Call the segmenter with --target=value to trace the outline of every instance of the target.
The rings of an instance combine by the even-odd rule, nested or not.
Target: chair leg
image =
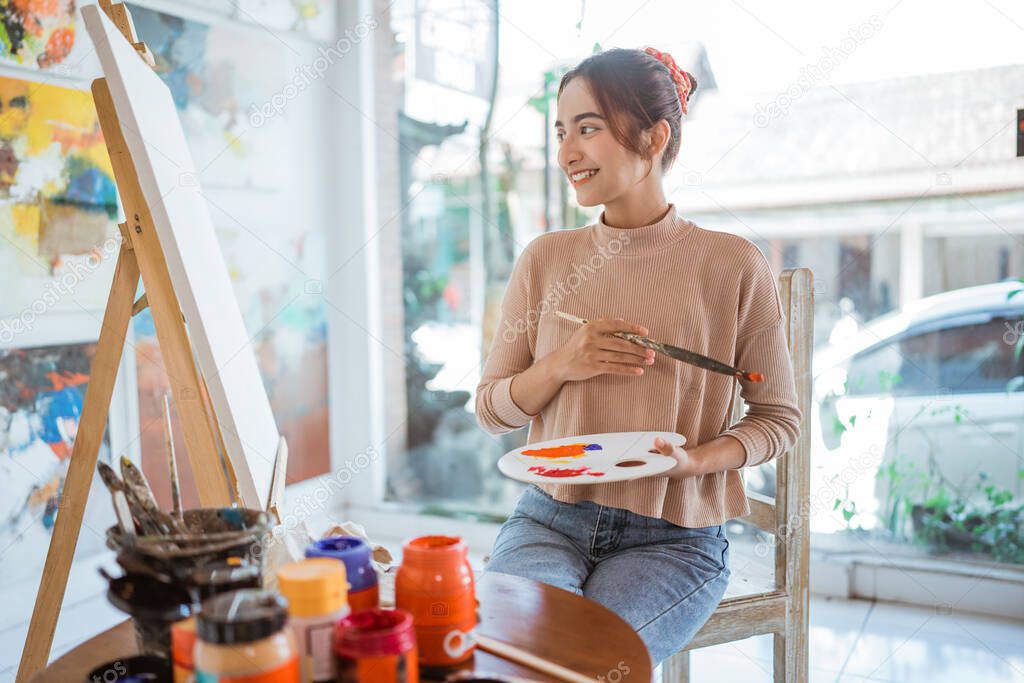
[[[788,665],[787,656],[787,641],[789,640],[784,633],[775,633],[773,636],[774,641],[773,656],[773,679],[774,683],[789,683],[790,679],[787,676]]]
[[[675,654],[662,663],[662,683],[689,683],[690,679],[690,655],[689,651],[682,651]]]

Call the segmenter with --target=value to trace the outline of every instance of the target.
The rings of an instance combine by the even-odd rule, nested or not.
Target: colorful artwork
[[[0,77],[0,271],[9,276],[11,284],[0,301],[0,317],[11,316],[21,318],[0,330],[0,341],[11,343],[16,326],[30,326],[32,317],[60,310],[101,310],[105,304],[119,243],[115,237],[118,202],[111,166],[90,92]]]
[[[0,54],[6,59],[21,64],[32,65],[42,69],[48,69],[67,60],[75,42],[75,0],[4,0],[0,5]]]
[[[602,450],[601,445],[596,443],[575,443],[543,448],[523,450],[522,454],[527,456],[539,458],[576,458],[585,456],[590,451]]]
[[[285,46],[262,31],[227,25],[211,25],[129,4],[137,34],[153,52],[158,74],[171,91],[202,185],[207,188],[220,186],[245,187],[273,192],[280,190],[283,174],[285,109],[272,116],[251,117],[252,111],[261,111],[266,104],[279,97],[287,82]]]
[[[18,571],[31,572],[44,561],[82,410],[95,344],[81,344],[0,350],[0,491],[0,566],[9,565],[2,559],[19,556]],[[108,520],[96,520],[94,515],[85,519],[86,527],[96,533],[83,532],[80,541],[84,548],[98,549]],[[111,458],[109,439],[105,438],[98,457],[109,464]],[[14,569],[9,567],[2,574],[8,578]]]
[[[334,0],[237,0],[237,18],[242,21],[252,22],[272,29],[294,31],[304,33],[316,39],[326,41],[331,39],[335,33],[334,25],[336,4]]]

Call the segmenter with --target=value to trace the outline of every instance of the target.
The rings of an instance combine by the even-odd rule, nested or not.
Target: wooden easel
[[[131,317],[148,306],[151,311],[161,352],[179,415],[201,505],[260,507],[259,501],[244,499],[239,490],[235,468],[228,457],[216,415],[209,401],[205,381],[194,360],[193,349],[166,260],[127,145],[106,78],[95,79],[91,89],[127,222],[118,225],[123,239],[102,324],[81,417],[17,677],[18,683],[27,681],[47,663],[108,416],[112,393]],[[137,39],[129,11],[123,4],[100,0],[100,7],[149,66],[154,66],[154,59],[145,44]],[[282,438],[278,451],[268,508],[276,513],[284,478],[285,446]],[[140,276],[147,292],[136,303],[135,296]]]

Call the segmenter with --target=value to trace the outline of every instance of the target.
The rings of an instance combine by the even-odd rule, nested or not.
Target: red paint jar
[[[419,683],[419,672],[416,639],[412,616],[402,609],[389,610],[373,608],[351,614],[336,623],[333,639],[336,679],[337,683]]]
[[[396,605],[412,614],[416,632],[420,665],[424,667],[447,667],[461,664],[472,658],[475,645],[471,635],[478,621],[477,616],[474,577],[468,561],[468,546],[462,538],[447,536],[425,536],[409,540],[403,547],[403,560],[396,577]]]

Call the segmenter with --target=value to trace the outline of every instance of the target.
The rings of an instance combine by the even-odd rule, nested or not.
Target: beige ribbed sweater
[[[528,443],[569,436],[622,431],[669,431],[683,434],[691,447],[728,433],[744,445],[747,466],[765,462],[789,450],[798,435],[800,416],[775,277],[757,247],[742,237],[703,229],[679,216],[673,204],[664,218],[655,224],[631,229],[612,228],[603,222],[603,212],[595,225],[543,234],[530,242],[516,262],[503,299],[501,319],[488,354],[476,397],[476,420],[488,433],[508,432],[530,424]],[[739,382],[749,411],[738,423],[728,424],[736,381],[725,375],[709,372],[658,354],[642,376],[600,375],[586,380],[566,383],[538,415],[525,414],[510,397],[512,378],[566,343],[579,326],[553,314],[556,309],[589,319],[618,318],[647,327],[651,338],[701,353],[745,370],[765,374],[764,383]],[[740,472],[733,470],[679,480],[659,476],[618,483],[574,485],[546,484],[540,487],[561,502],[591,501],[693,528],[717,524],[749,513]]]

